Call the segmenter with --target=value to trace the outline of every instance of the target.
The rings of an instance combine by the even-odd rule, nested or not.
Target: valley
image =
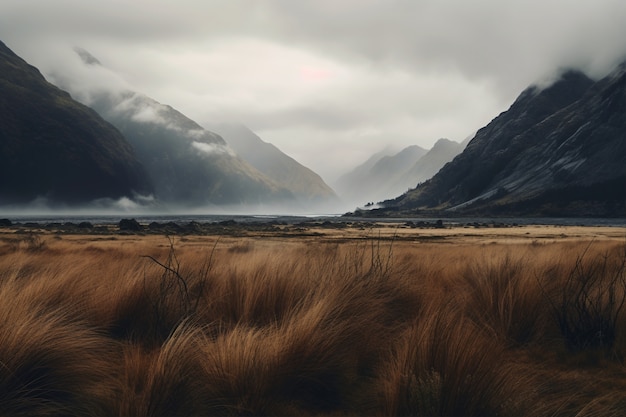
[[[626,6],[613,0],[584,0],[563,4],[487,0],[482,2],[249,2],[111,2],[3,0],[0,4],[0,416],[438,416],[623,417],[626,412]]]

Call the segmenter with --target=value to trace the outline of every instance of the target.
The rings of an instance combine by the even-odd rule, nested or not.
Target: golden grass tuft
[[[7,415],[103,415],[112,412],[111,398],[116,396],[116,382],[115,377],[118,361],[116,344],[82,322],[76,321],[64,311],[47,308],[31,303],[4,288],[0,292],[0,395],[0,409]]]
[[[472,322],[464,318],[461,312],[449,305],[425,313],[423,317],[418,318],[402,335],[399,343],[395,345],[390,360],[385,362],[380,372],[380,384],[385,407],[384,415],[448,416],[453,415],[475,416],[496,415],[513,415],[516,397],[522,396],[519,382],[508,368],[503,356],[503,347],[496,339],[490,338]]]

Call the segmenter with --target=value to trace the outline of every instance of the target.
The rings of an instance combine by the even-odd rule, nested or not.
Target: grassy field
[[[626,414],[626,267],[626,228],[533,226],[501,228],[470,228],[419,229],[390,224],[361,227],[305,229],[286,226],[275,232],[173,237],[116,233],[89,235],[0,228],[0,415],[130,415],[134,416],[217,415],[383,415],[622,416]]]

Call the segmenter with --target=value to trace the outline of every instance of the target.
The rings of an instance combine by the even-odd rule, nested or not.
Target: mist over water
[[[398,217],[376,218],[350,217],[343,212],[321,211],[288,211],[284,209],[264,210],[241,207],[227,209],[223,207],[206,210],[174,210],[168,211],[146,210],[118,210],[111,208],[107,210],[98,210],[93,208],[44,210],[31,208],[21,210],[13,209],[0,209],[0,219],[7,219],[14,223],[35,223],[43,226],[55,223],[76,223],[87,222],[97,225],[108,225],[117,224],[122,219],[132,218],[145,225],[153,222],[164,223],[172,222],[182,225],[192,222],[205,223],[216,223],[233,220],[241,224],[275,222],[289,224],[312,221],[330,222],[387,223],[414,224],[423,222],[427,227],[442,219],[444,227],[473,227],[477,225],[486,226],[509,227],[533,225],[580,226],[595,226],[626,227],[626,218],[549,218],[539,217],[535,218],[523,217],[430,217],[418,218]]]
[[[135,218],[142,221],[173,221],[178,222],[201,221],[212,222],[232,219],[242,221],[261,219],[274,219],[338,217],[349,211],[354,210],[355,206],[340,202],[312,204],[306,204],[302,202],[223,205],[213,205],[193,206],[160,201],[152,196],[136,196],[132,198],[124,197],[116,200],[108,199],[99,199],[81,206],[66,206],[58,204],[52,204],[43,196],[23,205],[5,205],[0,208],[0,218],[6,218],[18,222],[26,221],[39,223],[56,222],[73,222],[88,221],[92,223],[116,223],[122,218]]]

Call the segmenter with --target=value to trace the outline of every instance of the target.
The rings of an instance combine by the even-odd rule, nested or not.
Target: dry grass
[[[500,244],[417,243],[409,240],[351,239],[333,241],[198,237],[174,240],[157,237],[118,236],[85,242],[82,238],[47,235],[22,240],[4,239],[0,244],[0,415],[537,415],[566,416],[623,415],[626,411],[626,372],[623,361],[626,345],[626,317],[621,306],[625,296],[624,241],[615,240],[567,240],[537,244],[530,239]],[[592,309],[599,324],[609,319],[615,334],[598,345],[590,343],[572,346],[570,332],[590,332],[563,326],[563,315],[579,308]],[[581,283],[592,281],[583,294],[592,304],[576,303]]]

